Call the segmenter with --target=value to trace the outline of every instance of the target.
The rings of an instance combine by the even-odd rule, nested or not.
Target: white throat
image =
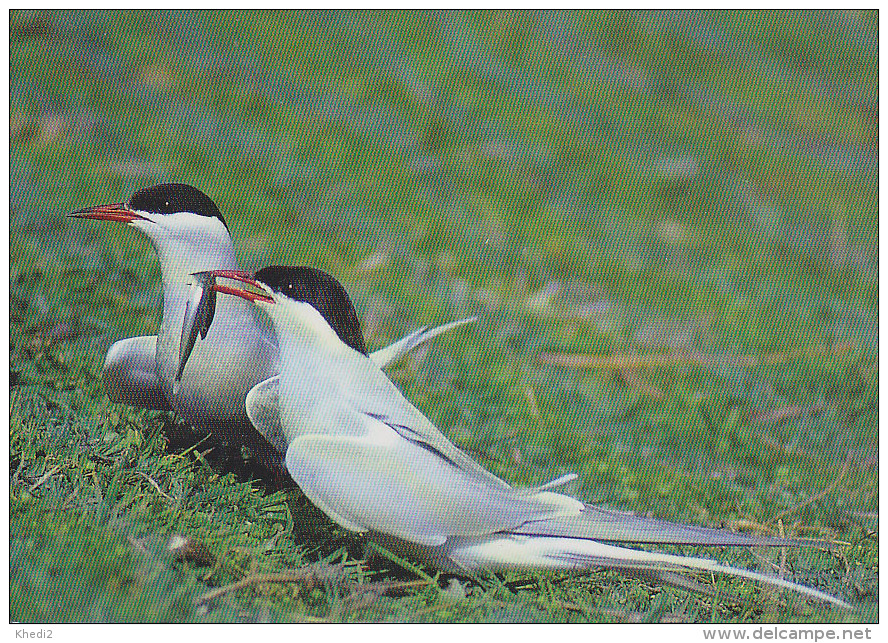
[[[148,236],[159,255],[163,280],[165,289],[179,285],[183,286],[192,283],[191,273],[219,269],[237,269],[237,260],[232,240],[225,226],[219,219],[183,212],[174,214],[162,215],[146,213],[138,213],[146,220],[134,220],[131,225]]]
[[[340,355],[355,352],[344,343],[320,313],[308,303],[294,300],[279,293],[273,293],[275,304],[261,304],[262,308],[270,315],[283,350],[289,353],[303,355],[306,351],[329,355]]]

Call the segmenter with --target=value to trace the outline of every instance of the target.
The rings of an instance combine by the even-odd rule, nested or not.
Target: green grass
[[[10,429],[11,621],[651,621],[736,622],[878,621],[877,352],[877,13],[826,12],[367,14],[15,12],[11,13]],[[337,275],[355,300],[372,348],[383,346],[418,326],[479,314],[477,326],[448,336],[389,371],[398,385],[448,436],[494,472],[516,484],[536,484],[571,470],[580,476],[570,491],[582,499],[673,520],[850,542],[832,554],[808,550],[786,554],[786,576],[846,598],[857,608],[848,614],[738,580],[699,578],[719,593],[715,600],[603,571],[575,577],[503,576],[417,585],[425,571],[366,551],[361,540],[335,527],[297,492],[250,479],[201,436],[171,416],[112,404],[101,389],[103,352],[118,338],[156,332],[160,302],[158,263],[147,241],[122,226],[67,220],[64,215],[83,206],[123,200],[138,188],[166,180],[195,184],[221,205],[246,269],[275,262],[313,265]],[[771,573],[780,552],[680,549]],[[313,570],[297,582],[252,584],[207,601],[199,597],[253,575]],[[173,535],[201,542],[216,561],[208,567],[165,550]],[[544,352],[597,355],[599,367],[580,369],[544,363]],[[650,362],[622,371],[607,361],[628,353]]]

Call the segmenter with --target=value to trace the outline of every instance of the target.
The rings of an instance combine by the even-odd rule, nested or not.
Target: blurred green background
[[[796,12],[231,12],[15,11],[10,14],[11,620],[601,620],[624,621],[877,620],[878,14],[874,11]],[[265,488],[211,458],[173,417],[109,403],[98,379],[105,350],[117,338],[156,332],[161,301],[158,261],[147,240],[126,227],[65,219],[75,208],[126,200],[136,189],[170,180],[195,185],[221,206],[245,269],[273,263],[306,264],[328,270],[347,286],[375,349],[418,327],[478,314],[477,325],[445,337],[389,372],[402,389],[453,440],[506,480],[531,485],[572,470],[581,476],[571,491],[584,500],[701,524],[836,539],[851,543],[838,553],[790,552],[787,576],[843,596],[859,609],[843,614],[728,579],[714,582],[745,601],[696,596],[603,572],[575,578],[493,578],[456,592],[344,590],[412,573],[387,559],[357,568],[359,544],[289,492]],[[193,597],[254,572],[286,569],[317,561],[347,561],[348,580],[305,587],[259,585],[196,605]],[[202,538],[218,560],[212,571],[171,556],[156,542],[173,533]],[[776,574],[777,553],[722,552],[720,559]],[[80,556],[90,546],[108,556]]]

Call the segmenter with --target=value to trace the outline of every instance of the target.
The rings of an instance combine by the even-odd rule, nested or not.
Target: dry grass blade
[[[203,594],[195,599],[195,604],[203,604],[226,594],[237,591],[257,584],[272,583],[283,584],[303,582],[315,583],[315,582],[332,580],[335,576],[329,568],[319,568],[315,566],[274,573],[259,573],[251,574],[235,582],[214,589]]]
[[[306,575],[290,572],[286,573],[276,573],[254,574],[246,577],[238,581],[220,587],[205,593],[195,599],[195,604],[202,604],[213,600],[228,593],[235,592],[255,584],[266,583],[277,583],[281,584],[301,582],[306,579]]]
[[[156,490],[159,494],[171,502],[175,500],[163,491],[157,482],[147,474],[143,472],[139,471],[135,471],[136,474],[146,479]]]
[[[207,592],[195,599],[195,604],[203,604],[230,593],[258,584],[285,584],[305,582],[313,583],[334,580],[340,580],[335,568],[320,568],[313,566],[300,569],[289,570],[284,572],[251,574],[233,583],[228,584]],[[380,596],[387,593],[420,587],[428,585],[428,581],[422,580],[414,581],[367,583],[350,583],[353,587],[351,596],[355,596],[368,593]]]
[[[415,581],[389,582],[353,583],[351,592],[341,603],[334,605],[328,618],[331,622],[339,620],[344,612],[355,612],[365,610],[371,606],[380,596],[390,593],[428,586],[428,582],[424,580],[413,580]]]
[[[390,593],[428,586],[429,584],[426,580],[418,579],[419,580],[390,582],[353,583],[351,595],[355,595],[369,593],[371,594],[382,595]]]
[[[619,369],[619,373],[626,385],[637,389],[641,394],[656,400],[662,400],[665,394],[658,388],[643,378],[633,369]]]
[[[726,366],[751,368],[763,365],[772,365],[783,364],[800,356],[837,355],[845,354],[854,348],[853,343],[843,343],[830,346],[820,345],[795,351],[770,353],[762,356],[752,355],[709,354],[698,352],[683,352],[644,354],[617,353],[610,355],[572,354],[564,353],[541,353],[538,359],[541,363],[572,368],[608,368],[622,371],[641,368],[672,367],[688,365],[706,367]]]
[[[47,480],[61,470],[61,465],[57,465],[42,475],[28,490],[29,492],[33,492],[43,484]]]
[[[778,522],[784,517],[795,512],[804,507],[816,502],[830,493],[837,487],[847,474],[852,460],[849,456],[846,460],[838,477],[827,487],[807,500],[793,507],[787,509],[773,517],[765,524],[772,524]]]
[[[755,410],[749,414],[749,418],[750,422],[761,423],[774,423],[797,418],[803,415],[814,413],[822,409],[822,406],[805,407],[797,405],[790,405],[768,410]]]

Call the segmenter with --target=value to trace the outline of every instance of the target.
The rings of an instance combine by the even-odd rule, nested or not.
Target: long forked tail
[[[647,571],[655,574],[696,571],[707,571],[745,578],[773,586],[792,590],[804,595],[848,609],[854,608],[848,603],[816,589],[771,576],[744,569],[731,567],[706,558],[690,557],[619,547],[581,538],[546,537],[503,534],[480,539],[454,539],[451,543],[447,555],[457,568],[473,571],[483,569],[524,571],[528,570],[577,571],[600,567],[628,571]]]
[[[438,326],[434,328],[423,327],[388,346],[375,352],[370,355],[371,360],[378,366],[382,368],[399,359],[415,348],[448,331],[458,327],[475,321],[478,317],[471,317]]]
[[[793,547],[808,546],[828,549],[832,544],[825,541],[800,539],[789,539],[742,534],[723,530],[670,522],[587,505],[576,515],[560,516],[547,520],[531,521],[510,531],[514,534],[537,536],[578,538],[619,543],[676,544],[706,546],[782,546]]]

